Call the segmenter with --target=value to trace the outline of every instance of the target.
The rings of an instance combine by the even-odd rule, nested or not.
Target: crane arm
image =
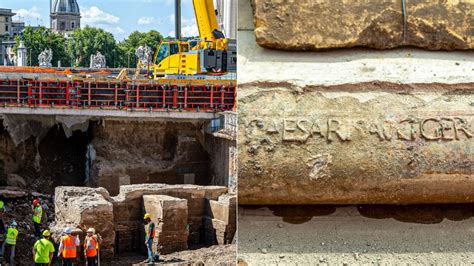
[[[224,36],[219,30],[219,28],[215,11],[213,0],[193,0],[194,11],[199,32],[200,38],[203,40],[208,40],[208,41],[221,38]],[[222,35],[220,36],[216,36],[215,31],[220,32],[216,35]]]

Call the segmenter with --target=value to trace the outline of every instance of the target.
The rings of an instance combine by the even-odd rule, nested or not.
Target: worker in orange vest
[[[84,246],[84,253],[87,260],[87,266],[97,266],[98,250],[99,244],[97,235],[95,234],[95,230],[94,228],[90,228],[88,229],[87,230],[87,236],[85,237]]]
[[[58,257],[62,257],[62,265],[65,266],[72,266],[77,257],[77,249],[80,245],[80,241],[79,236],[75,236],[75,238],[72,234],[72,230],[70,227],[66,227],[64,230],[65,235],[61,237],[58,253]]]

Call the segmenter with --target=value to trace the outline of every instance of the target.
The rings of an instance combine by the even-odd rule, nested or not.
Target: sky
[[[151,30],[157,30],[164,36],[174,36],[174,0],[77,0],[80,7],[81,15],[81,27],[88,25],[101,28],[112,33],[117,41],[121,41],[127,37],[130,33],[136,30],[143,32]],[[34,26],[39,25],[49,27],[49,0],[0,0],[0,8],[7,8],[18,14],[12,19],[23,21],[28,25]],[[198,36],[198,30],[195,21],[193,8],[191,0],[182,0],[182,36]]]

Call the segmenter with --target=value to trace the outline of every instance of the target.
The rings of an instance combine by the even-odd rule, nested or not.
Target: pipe
[[[177,40],[181,40],[181,0],[175,0],[175,36]]]

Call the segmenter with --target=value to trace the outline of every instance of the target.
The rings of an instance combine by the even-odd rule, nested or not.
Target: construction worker
[[[91,228],[87,229],[87,236],[85,237],[84,246],[84,254],[86,258],[88,266],[96,266],[97,264],[98,252],[99,243],[97,235],[95,234],[95,230],[94,228]]]
[[[4,240],[4,236],[6,232],[6,229],[3,221],[3,217],[6,211],[5,209],[4,202],[0,200],[0,248],[3,244]],[[1,262],[1,257],[0,260]]]
[[[18,235],[18,231],[17,229],[18,225],[16,221],[13,220],[10,226],[7,230],[6,238],[2,246],[1,251],[1,256],[2,258],[5,253],[6,248],[10,248],[10,265],[15,265],[14,262],[15,253],[16,241]]]
[[[49,240],[50,238],[50,234],[49,230],[44,230],[42,236],[43,234],[43,239],[37,240],[33,248],[33,256],[35,264],[36,265],[47,266],[51,266],[53,257],[55,250],[53,243]]]
[[[148,263],[153,263],[154,261],[153,245],[153,241],[155,236],[156,228],[154,223],[152,222],[150,214],[146,213],[145,212],[144,219],[146,225],[145,230],[146,235],[145,236],[145,245],[147,246],[148,256]]]
[[[77,257],[77,249],[80,245],[80,241],[79,236],[72,236],[72,230],[70,227],[66,227],[63,232],[65,235],[61,237],[60,243],[58,251],[58,257],[62,257],[62,265],[65,266],[72,266]]]
[[[38,199],[34,199],[33,202],[32,208],[33,214],[32,218],[34,226],[35,233],[35,237],[38,239],[40,238],[41,234],[41,225],[42,211],[43,213],[42,208]]]

